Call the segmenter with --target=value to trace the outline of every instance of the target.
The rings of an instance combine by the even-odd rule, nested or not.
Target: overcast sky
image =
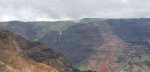
[[[72,19],[89,18],[142,18],[140,17],[145,18],[150,17],[150,0],[0,0],[0,21],[20,20],[25,21],[33,21],[52,20],[65,20]]]

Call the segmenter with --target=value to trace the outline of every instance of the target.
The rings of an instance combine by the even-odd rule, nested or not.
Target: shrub
[[[0,38],[8,38],[8,32],[4,31],[0,31]]]
[[[146,60],[145,63],[147,65],[150,67],[150,61]]]

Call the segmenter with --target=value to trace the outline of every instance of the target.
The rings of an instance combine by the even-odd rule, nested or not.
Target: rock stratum
[[[46,45],[39,43],[41,42],[36,42],[30,41],[24,38],[19,35],[17,35],[9,31],[4,30],[0,30],[0,72],[75,72],[69,62],[67,62],[63,56],[64,55],[59,54],[55,52],[50,48],[49,49]]]
[[[65,63],[60,67],[59,60],[58,62],[52,61],[54,60],[49,59],[49,55],[51,59],[51,53],[53,53],[46,50],[43,50],[39,47],[34,48],[34,44],[29,45],[29,47],[23,46],[19,52],[20,52],[28,59],[34,60],[35,61],[39,63],[43,63],[46,64],[59,71],[62,69],[67,71],[70,72],[72,71],[72,67],[70,68],[71,65],[66,63],[71,62],[74,67],[76,67],[81,70],[91,70],[99,72],[150,72],[150,19],[148,18],[126,19],[109,19],[89,18],[85,18],[77,21],[68,21],[46,22],[23,22],[17,21],[5,22],[1,22],[0,24],[0,28],[8,30],[17,33],[17,34],[22,36],[33,41],[39,41],[47,44],[48,46],[49,47],[53,49],[57,52],[62,53],[68,61]],[[60,58],[62,62],[66,62],[65,60]],[[23,43],[22,43],[22,45],[27,45]],[[58,65],[58,69],[57,69],[57,65]],[[38,44],[36,46],[40,44],[36,43]],[[55,64],[52,63],[54,62]]]

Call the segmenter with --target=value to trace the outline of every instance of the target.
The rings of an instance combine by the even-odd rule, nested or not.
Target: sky
[[[51,21],[64,20],[68,20],[86,18],[149,18],[150,16],[150,0],[0,0],[0,21],[10,21],[14,20],[29,21]]]

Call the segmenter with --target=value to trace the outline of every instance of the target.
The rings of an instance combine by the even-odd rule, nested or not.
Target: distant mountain
[[[34,41],[38,41],[46,43],[51,48],[58,52],[63,53],[66,58],[75,66],[76,66],[82,70],[95,70],[98,72],[149,72],[150,70],[150,20],[149,18],[125,19],[109,19],[89,18],[85,18],[77,21],[69,21],[47,22],[21,22],[17,21],[7,22],[2,22],[0,23],[0,27],[16,33]]]

